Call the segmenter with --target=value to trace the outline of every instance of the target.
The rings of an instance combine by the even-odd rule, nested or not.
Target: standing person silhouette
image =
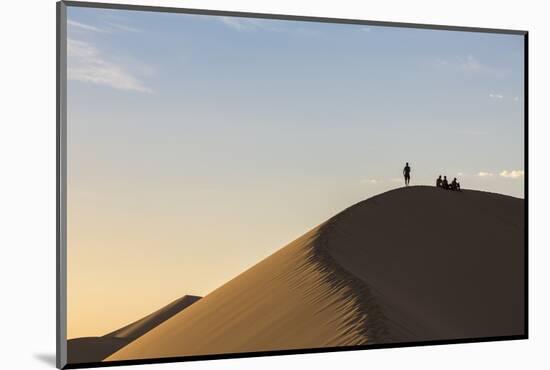
[[[406,165],[403,170],[403,174],[405,179],[405,185],[408,186],[410,182],[410,175],[411,169],[408,162],[407,161]]]

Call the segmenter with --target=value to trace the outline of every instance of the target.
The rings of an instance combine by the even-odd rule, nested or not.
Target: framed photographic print
[[[72,368],[490,341],[527,338],[527,31],[326,18],[65,1],[58,3],[58,78],[57,367]]]

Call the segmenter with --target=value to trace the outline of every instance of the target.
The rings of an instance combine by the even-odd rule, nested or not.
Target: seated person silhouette
[[[458,191],[458,183],[456,179],[455,177],[452,182],[450,186],[452,191]]]
[[[442,188],[442,181],[443,183],[441,176],[440,174],[436,181],[436,187],[440,188],[441,186]]]
[[[449,188],[448,180],[447,179],[445,175],[444,178],[442,182],[442,188],[448,190]]]

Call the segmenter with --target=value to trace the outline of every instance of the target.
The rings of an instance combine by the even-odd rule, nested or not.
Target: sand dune
[[[136,339],[168,319],[198,301],[201,297],[189,295],[185,295],[164,307],[141,319],[120,329],[106,335],[105,337],[118,338],[123,338]]]
[[[387,192],[354,205],[304,235],[211,293],[192,306],[175,315],[110,356],[106,360],[117,360],[339,346],[350,345],[524,334],[524,200],[476,191],[451,192],[429,187],[411,187]]]
[[[166,306],[139,320],[113,332],[101,337],[91,337],[77,338],[68,340],[68,363],[80,363],[99,362],[126,345],[186,308],[200,299],[200,297],[187,295],[172,302]]]

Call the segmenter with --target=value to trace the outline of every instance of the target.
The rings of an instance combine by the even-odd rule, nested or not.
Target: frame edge
[[[61,1],[56,3],[56,131],[56,257],[56,367],[62,370],[67,364],[67,281],[66,234],[66,130],[67,94],[66,90],[67,68],[67,5]]]

